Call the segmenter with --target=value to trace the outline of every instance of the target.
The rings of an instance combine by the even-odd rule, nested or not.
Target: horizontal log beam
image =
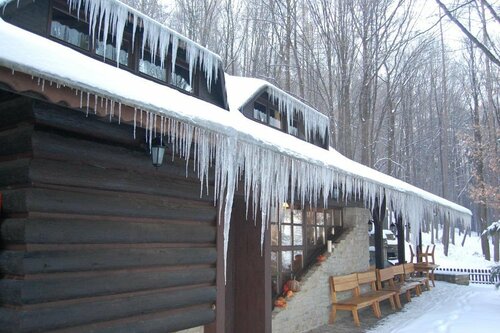
[[[196,268],[188,266],[181,269],[164,270],[114,271],[101,272],[90,276],[86,274],[78,275],[73,273],[69,277],[65,274],[50,274],[38,279],[34,276],[27,276],[23,279],[0,279],[0,299],[2,303],[14,306],[68,300],[75,302],[79,299],[139,292],[194,285],[215,283],[215,268],[204,267]]]
[[[174,266],[181,265],[216,264],[216,252],[215,248],[152,248],[144,249],[140,248],[87,250],[71,251],[48,251],[40,252],[4,251],[0,254],[0,274],[17,275],[60,272],[95,271],[147,267]]]
[[[193,221],[215,221],[217,213],[213,203],[141,194],[103,191],[82,191],[78,189],[55,189],[28,188],[24,189],[8,190],[3,191],[3,214],[10,214],[32,212],[62,213],[69,214],[116,216],[135,217],[188,220]]]
[[[181,223],[173,221],[168,221],[157,223],[148,223],[118,220],[100,220],[70,219],[50,219],[20,218],[18,219],[5,219],[1,225],[1,238],[5,244],[108,244],[168,243],[215,243],[216,231],[216,226],[204,224],[196,225]]]

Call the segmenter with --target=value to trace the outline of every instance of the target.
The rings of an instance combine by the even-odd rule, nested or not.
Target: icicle
[[[137,108],[134,107],[134,117],[133,124],[134,122],[133,129],[133,137],[135,141],[136,138],[136,130],[137,122],[136,124],[137,118]]]
[[[79,106],[81,110],[83,107],[83,91],[80,91],[80,104]]]
[[[97,95],[94,94],[94,114],[97,114],[97,99],[98,99]]]
[[[112,120],[113,115],[114,117],[114,110],[115,102],[114,100],[110,100],[110,108],[109,119],[110,123]]]
[[[121,124],[121,109],[122,105],[120,102],[118,105],[118,124]]]
[[[86,91],[87,96],[86,107],[86,117],[88,117],[89,111],[90,98],[90,94],[87,92]]]

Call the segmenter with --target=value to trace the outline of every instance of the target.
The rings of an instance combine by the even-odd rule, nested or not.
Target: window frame
[[[332,238],[331,231],[335,226],[335,217],[339,215],[340,221],[339,228],[342,228],[343,222],[343,215],[342,210],[337,207],[319,208],[306,207],[301,209],[299,205],[289,205],[287,202],[283,207],[275,208],[277,214],[273,214],[270,221],[271,235],[270,245],[271,253],[271,268],[272,294],[274,298],[281,294],[283,285],[286,281],[292,277],[301,277],[316,261],[316,257],[325,251],[327,240]],[[311,226],[314,228],[315,239],[317,240],[316,231],[319,227],[323,229],[323,243],[311,246],[308,242],[309,230]],[[292,251],[290,270],[285,270],[283,266],[283,252],[288,252]],[[290,226],[290,239],[293,241],[289,244],[283,245],[283,226]],[[301,227],[301,244],[294,244],[295,229],[296,225]],[[301,251],[301,264],[299,269],[294,268],[295,253]],[[301,212],[301,223],[295,223],[295,218],[293,212],[298,210]],[[308,224],[308,219],[307,214],[314,213],[314,224]],[[290,210],[290,222],[285,222],[284,214],[286,210]],[[317,214],[323,214],[323,223],[318,223],[317,218]],[[275,255],[276,259],[273,263],[273,255]],[[328,219],[327,214],[332,216]],[[336,232],[341,231],[336,228]]]

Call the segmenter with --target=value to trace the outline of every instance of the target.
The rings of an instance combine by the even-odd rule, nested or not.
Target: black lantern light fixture
[[[166,147],[167,146],[163,144],[163,142],[162,138],[158,137],[153,140],[151,147],[151,155],[152,163],[155,168],[157,168],[162,165]]]

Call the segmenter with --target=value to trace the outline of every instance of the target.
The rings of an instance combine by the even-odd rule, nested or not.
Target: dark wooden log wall
[[[211,323],[215,320],[214,304],[216,297],[216,213],[211,194],[200,198],[200,183],[192,173],[186,178],[185,161],[169,161],[157,171],[151,164],[143,143],[144,133],[138,129],[136,141],[131,126],[110,123],[79,112],[0,91],[0,190],[3,200],[0,222],[1,234],[0,275],[0,332],[41,332],[57,330],[72,332],[169,332]]]

